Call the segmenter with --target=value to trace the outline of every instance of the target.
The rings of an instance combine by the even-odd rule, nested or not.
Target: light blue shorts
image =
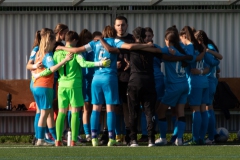
[[[209,101],[209,89],[207,88],[192,88],[191,87],[189,96],[188,98],[190,107],[191,106],[200,106],[202,104],[207,104]]]
[[[91,89],[92,93],[92,104],[98,105],[105,104],[105,103],[109,105],[115,105],[119,104],[118,84],[118,81],[117,76],[111,75],[96,75],[93,77]]]
[[[178,104],[186,104],[189,90],[189,86],[187,80],[186,82],[180,83],[168,84],[166,85],[166,89],[164,95],[162,99],[162,103],[172,107],[174,107]]]
[[[52,108],[53,100],[53,89],[51,88],[35,87],[34,92],[34,97],[38,107],[39,107],[39,109],[45,110],[50,109]]]

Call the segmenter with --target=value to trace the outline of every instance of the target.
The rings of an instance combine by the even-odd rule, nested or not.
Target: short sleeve
[[[90,42],[84,46],[87,52],[89,52],[93,51],[94,45],[94,43],[96,42],[92,41]]]
[[[39,47],[37,45],[36,48],[35,46],[31,52],[31,54],[29,60],[33,60],[34,62],[36,55],[37,51],[38,53]]]
[[[118,39],[114,39],[114,44],[116,48],[121,48],[121,47],[124,42],[122,40]]]

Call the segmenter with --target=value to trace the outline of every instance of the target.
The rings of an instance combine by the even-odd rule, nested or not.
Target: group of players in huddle
[[[171,107],[172,113],[172,121],[174,128],[171,141],[177,146],[184,145],[183,139],[186,123],[184,112],[185,106],[187,102],[193,111],[192,124],[192,139],[188,144],[194,145],[205,144],[212,144],[216,136],[215,121],[215,116],[212,103],[217,84],[216,73],[220,70],[218,66],[222,56],[218,51],[217,46],[209,39],[204,31],[195,29],[187,26],[178,31],[176,26],[169,27],[165,32],[165,48],[153,43],[153,30],[149,27],[145,28],[139,27],[135,28],[131,34],[127,33],[128,23],[126,17],[120,16],[115,19],[114,27],[106,26],[102,32],[97,31],[92,34],[85,28],[79,35],[74,31],[69,31],[68,26],[59,23],[54,30],[46,28],[36,32],[32,53],[27,64],[27,69],[31,70],[32,76],[30,87],[37,105],[37,109],[34,124],[36,141],[35,145],[40,146],[49,144],[45,137],[45,133],[49,132],[52,137],[54,146],[62,146],[65,117],[68,115],[69,128],[71,129],[71,146],[76,146],[79,138],[80,117],[82,117],[83,128],[88,141],[92,141],[93,146],[99,146],[100,115],[102,108],[106,105],[106,121],[108,133],[108,146],[114,146],[124,141],[128,145],[134,147],[138,146],[137,131],[139,112],[142,108],[143,113],[141,120],[143,134],[141,140],[145,139],[150,147],[157,145],[167,145],[166,137],[168,126],[165,112]],[[54,121],[53,100],[57,97],[58,104],[57,117]],[[155,140],[155,123],[159,127],[160,137]],[[122,120],[125,126],[125,134],[121,135]],[[164,74],[160,69],[164,63]],[[204,139],[208,132],[208,140]],[[65,40],[65,45],[61,42]]]

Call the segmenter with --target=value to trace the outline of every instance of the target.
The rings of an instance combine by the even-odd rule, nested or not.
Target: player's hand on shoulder
[[[74,54],[69,52],[68,53],[65,58],[66,61],[70,61],[73,57]]]
[[[169,52],[171,55],[175,55],[176,52],[177,51],[171,48],[168,48]]]

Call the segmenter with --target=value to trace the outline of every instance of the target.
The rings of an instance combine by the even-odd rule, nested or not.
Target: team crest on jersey
[[[47,62],[49,62],[53,61],[52,57],[50,56],[47,57]]]
[[[32,51],[30,57],[31,57],[35,56],[36,52],[34,51]]]
[[[114,42],[117,43],[121,40],[119,39],[115,39]]]

